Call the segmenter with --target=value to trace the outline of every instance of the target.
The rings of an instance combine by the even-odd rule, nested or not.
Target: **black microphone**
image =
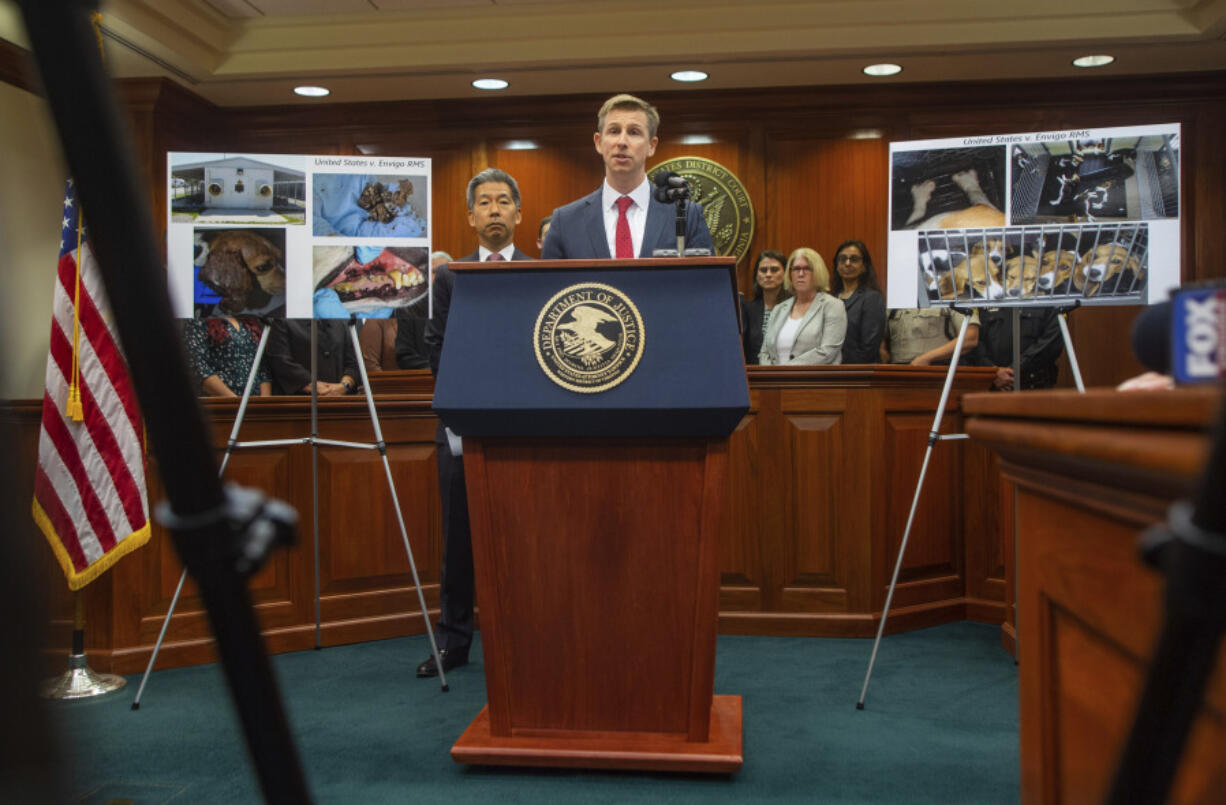
[[[685,179],[675,172],[667,171],[660,171],[655,174],[653,178],[656,188],[654,195],[657,200],[666,203],[689,197],[689,187]]]
[[[1172,376],[1178,384],[1209,382],[1226,378],[1226,281],[1212,280],[1183,286],[1174,290],[1169,301],[1153,305],[1138,315],[1133,324],[1132,345],[1135,356],[1148,369]]]
[[[1145,368],[1163,374],[1169,374],[1171,364],[1171,327],[1172,307],[1171,302],[1167,301],[1146,307],[1134,320],[1131,337],[1132,349],[1135,357]]]

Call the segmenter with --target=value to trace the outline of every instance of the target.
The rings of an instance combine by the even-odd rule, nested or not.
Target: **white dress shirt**
[[[506,261],[512,261],[515,250],[513,242],[506,245],[500,252]],[[491,253],[491,250],[487,249],[484,245],[479,245],[479,261],[483,262],[486,261]]]
[[[633,256],[638,257],[641,253],[645,232],[648,206],[650,202],[650,182],[645,177],[643,183],[626,195],[630,197],[634,203],[627,209],[626,216],[629,224],[633,246]],[[610,256],[617,257],[616,234],[619,213],[616,202],[623,195],[611,187],[606,178],[602,190],[602,207],[606,234]]]

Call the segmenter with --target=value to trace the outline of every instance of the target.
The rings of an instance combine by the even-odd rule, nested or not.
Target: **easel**
[[[929,434],[925,453],[904,532],[901,542],[859,699],[855,708],[863,710],[869,682],[883,634],[923,488],[933,448],[938,441],[970,439],[966,433],[940,435],[940,428],[961,354],[966,333],[970,323],[970,314],[966,311],[959,311],[963,316],[932,427]],[[1060,308],[1058,320],[1077,390],[1083,394],[1085,390],[1066,320],[1067,315],[1081,303]],[[1020,305],[1012,308],[1013,392],[1021,391]]]
[[[269,325],[264,327],[219,470],[219,477],[223,475],[233,450],[237,448],[283,446],[310,444],[312,448],[312,472],[315,626],[315,650],[321,649],[319,508],[318,499],[318,447],[325,446],[376,449],[380,452],[395,512],[434,659],[438,668],[442,692],[449,690],[409,540],[372,395],[359,343],[356,317],[350,316],[347,328],[357,362],[375,438],[374,444],[323,439],[318,434],[317,347],[317,323],[311,320],[311,435],[303,438],[239,442],[237,438],[262,360],[270,330]],[[187,576],[184,568],[173,596],[146,669],[131,706],[132,711],[139,709],[142,695],[167,632]]]

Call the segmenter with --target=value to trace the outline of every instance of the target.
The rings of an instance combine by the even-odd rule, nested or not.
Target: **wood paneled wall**
[[[684,154],[708,158],[725,166],[743,181],[755,206],[756,226],[749,252],[812,246],[829,259],[841,240],[859,238],[869,246],[884,284],[889,282],[886,260],[887,142],[896,140],[1055,129],[1174,122],[1183,124],[1183,278],[1190,281],[1226,275],[1226,159],[1220,141],[1226,126],[1226,73],[1205,73],[1157,77],[944,84],[928,84],[659,93],[649,98],[662,110],[661,143],[652,164]],[[522,189],[524,220],[515,242],[532,255],[539,218],[599,185],[603,169],[591,142],[601,96],[538,97],[218,109],[167,81],[124,81],[139,160],[147,167],[158,226],[164,226],[164,151],[193,150],[347,154],[411,154],[433,158],[434,245],[459,257],[476,248],[465,210],[464,188],[471,175],[490,165],[515,175]],[[1140,371],[1126,344],[1136,308],[1097,308],[1078,311],[1069,320],[1084,376],[1089,385],[1113,384]],[[749,258],[739,266],[742,289],[752,284]],[[702,135],[707,144],[683,144],[689,135]],[[530,140],[537,148],[519,151],[514,143]],[[1072,383],[1066,370],[1061,383]]]

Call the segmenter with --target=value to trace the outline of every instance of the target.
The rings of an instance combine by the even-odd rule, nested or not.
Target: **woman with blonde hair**
[[[759,362],[764,365],[836,364],[842,361],[842,348],[847,325],[845,307],[841,301],[829,293],[831,285],[830,273],[822,257],[813,248],[801,247],[792,252],[788,260],[786,270],[793,296],[773,308],[764,336]]]

